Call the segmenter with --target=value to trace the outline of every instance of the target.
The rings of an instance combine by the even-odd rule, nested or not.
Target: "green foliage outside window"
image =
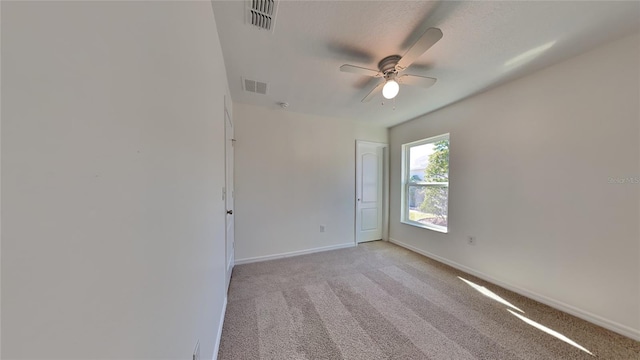
[[[425,194],[424,200],[419,208],[422,212],[431,214],[436,218],[431,221],[437,225],[447,226],[448,204],[448,187],[429,186],[424,188]],[[441,182],[448,183],[449,165],[449,140],[442,140],[434,143],[434,151],[429,157],[429,163],[425,170],[425,176],[424,181],[435,183]]]

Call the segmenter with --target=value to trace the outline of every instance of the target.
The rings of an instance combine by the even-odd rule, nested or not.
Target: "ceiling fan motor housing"
[[[398,62],[401,58],[401,56],[397,55],[393,55],[386,57],[379,62],[378,67],[379,69],[385,76],[386,77],[392,73],[396,73],[396,66]]]

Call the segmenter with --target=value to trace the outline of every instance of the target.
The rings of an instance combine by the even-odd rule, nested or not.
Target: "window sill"
[[[442,233],[448,233],[448,228],[442,227],[443,226],[431,225],[425,224],[413,221],[401,220],[401,223],[408,225],[426,229],[431,230]]]

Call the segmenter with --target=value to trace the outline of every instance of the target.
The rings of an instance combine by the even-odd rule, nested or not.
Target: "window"
[[[402,145],[403,156],[402,209],[401,222],[407,224],[443,232],[448,232],[448,196],[449,174],[449,133],[434,137]]]

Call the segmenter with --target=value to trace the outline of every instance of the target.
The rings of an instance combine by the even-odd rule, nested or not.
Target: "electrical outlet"
[[[321,233],[325,232],[326,228],[325,225],[320,225],[320,231]]]
[[[199,339],[196,344],[196,346],[194,350],[193,357],[192,359],[195,360],[200,360],[200,348]]]
[[[476,244],[476,237],[474,236],[468,236],[467,241],[468,245],[475,246]]]

